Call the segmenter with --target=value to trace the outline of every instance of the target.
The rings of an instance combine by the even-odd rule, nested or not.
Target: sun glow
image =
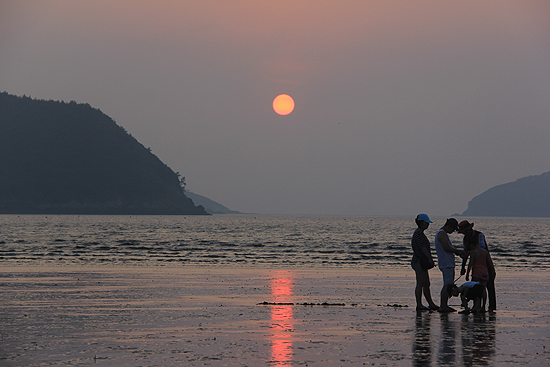
[[[287,94],[279,94],[273,101],[273,108],[276,113],[280,115],[287,115],[291,113],[294,109],[295,105],[295,103],[292,97]]]
[[[291,367],[293,350],[292,333],[294,331],[293,322],[293,312],[292,305],[273,305],[271,311],[271,328],[273,332],[272,337],[271,354],[271,358],[268,362],[274,367]],[[292,302],[293,294],[293,274],[289,271],[276,271],[271,280],[271,290],[272,298],[275,303],[287,303]]]

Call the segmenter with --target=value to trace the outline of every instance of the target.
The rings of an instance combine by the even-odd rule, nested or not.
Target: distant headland
[[[204,196],[186,190],[185,192],[186,196],[193,200],[196,205],[200,205],[204,207],[207,213],[212,214],[245,214],[238,211],[232,210],[221,204]]]
[[[47,101],[15,96],[2,91],[0,100],[0,213],[7,214],[115,214],[204,215],[208,214],[202,206],[197,206],[184,193],[184,180],[108,116],[87,104],[72,102]]]
[[[512,182],[495,186],[475,197],[468,204],[468,209],[461,215],[466,216],[494,216],[517,217],[550,217],[550,171],[540,175],[525,177]]]

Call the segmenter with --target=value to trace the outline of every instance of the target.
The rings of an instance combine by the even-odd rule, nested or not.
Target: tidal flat
[[[414,298],[414,272],[399,268],[364,269],[316,268],[269,268],[198,266],[187,267],[175,266],[20,266],[0,267],[0,336],[0,365],[5,366],[277,366],[501,366],[505,365],[544,366],[550,365],[550,279],[548,272],[500,270],[496,280],[498,309],[494,314],[470,315],[416,312]],[[433,299],[438,299],[441,282],[439,269],[430,270]],[[460,310],[460,301],[454,297],[449,304]]]

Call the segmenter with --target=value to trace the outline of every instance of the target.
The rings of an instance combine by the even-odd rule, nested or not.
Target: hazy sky
[[[111,117],[171,168],[186,177],[189,189],[235,210],[259,213],[413,215],[422,212],[442,216],[464,211],[469,200],[493,186],[550,171],[550,0],[472,1],[313,0],[265,1],[254,0],[132,1],[71,0],[55,1],[0,0],[0,91],[37,98],[89,103]],[[293,96],[297,108],[288,116],[279,116],[272,110],[272,100],[281,92]]]

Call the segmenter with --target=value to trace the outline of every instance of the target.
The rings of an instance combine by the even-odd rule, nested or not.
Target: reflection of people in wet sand
[[[495,355],[495,320],[494,316],[486,317],[486,314],[479,314],[475,316],[473,320],[467,315],[461,315],[464,317],[459,321],[452,317],[447,313],[440,314],[441,330],[436,364],[439,366],[479,366],[492,365],[493,359]],[[457,359],[461,355],[462,359],[462,363]],[[462,353],[457,352],[460,347],[462,348]],[[424,366],[429,366],[432,364],[424,364]]]
[[[449,318],[449,314],[447,313],[440,314],[441,330],[441,334],[439,342],[439,348],[437,362],[437,366],[456,366],[456,356],[457,332],[458,326],[456,322]]]
[[[480,247],[488,252],[489,251],[484,234],[481,232],[473,229],[474,224],[464,220],[459,223],[458,228],[458,233],[462,233],[464,236],[463,243],[465,252],[462,256],[463,260],[461,272],[462,275],[466,273],[466,269],[465,266],[471,250],[472,244],[478,243]],[[489,273],[489,278],[486,284],[486,290],[488,294],[489,304],[489,311],[492,312],[496,310],[496,303],[495,282],[496,273],[493,265],[493,271]]]
[[[479,314],[475,316],[474,322],[465,314],[461,324],[462,352],[462,366],[482,366],[493,365],[495,353],[495,316],[486,317],[486,314]]]
[[[430,366],[431,364],[432,354],[430,341],[431,341],[430,337],[431,327],[430,329],[431,317],[431,313],[417,313],[415,321],[415,336],[413,342],[413,366]]]
[[[453,312],[456,310],[448,306],[448,301],[449,297],[446,286],[454,283],[455,269],[455,262],[454,255],[460,255],[464,252],[454,247],[453,247],[450,239],[448,235],[454,232],[458,226],[458,222],[454,217],[446,220],[446,224],[436,233],[435,242],[435,246],[438,258],[438,265],[443,275],[443,286],[441,290],[439,312]]]
[[[411,243],[413,251],[413,256],[411,261],[411,265],[415,272],[416,278],[415,296],[416,302],[416,311],[438,310],[438,306],[432,300],[430,289],[430,281],[428,271],[429,270],[421,266],[420,258],[423,257],[429,261],[433,268],[434,262],[430,250],[430,244],[424,232],[432,222],[426,214],[419,214],[415,220],[418,228],[414,232]],[[429,307],[422,305],[422,295],[423,293],[429,305]]]
[[[465,309],[459,313],[467,314],[470,312],[469,305],[469,301],[473,301],[473,306],[471,310],[474,314],[482,311],[482,300],[484,296],[485,292],[485,287],[481,283],[474,281],[470,281],[463,284],[459,287],[453,284],[448,286],[448,293],[452,296],[456,297],[460,295],[462,303],[461,306]]]

